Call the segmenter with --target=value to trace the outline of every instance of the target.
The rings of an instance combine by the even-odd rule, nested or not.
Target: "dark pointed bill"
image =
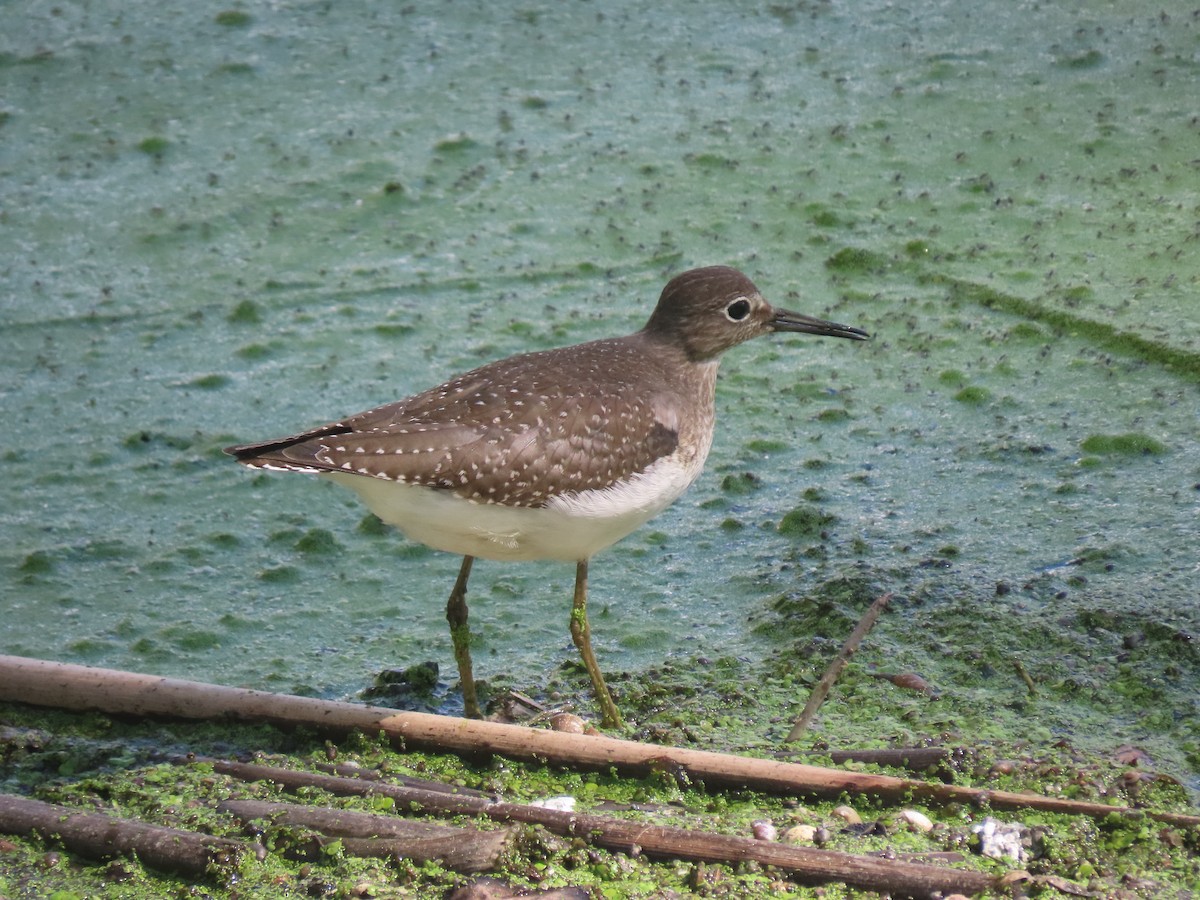
[[[867,332],[855,327],[840,324],[782,309],[776,309],[770,324],[774,331],[803,333],[844,338],[856,340],[867,340],[870,336]]]

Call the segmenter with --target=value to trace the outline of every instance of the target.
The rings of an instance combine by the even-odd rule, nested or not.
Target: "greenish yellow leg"
[[[623,724],[621,716],[613,700],[597,662],[590,642],[590,626],[586,614],[588,560],[582,560],[577,563],[577,572],[570,626],[573,640],[580,653],[593,685],[594,691],[602,713],[602,727],[611,728],[621,728]]]
[[[464,557],[457,580],[447,603],[446,616],[449,624],[455,658],[458,668],[464,703],[464,713],[467,717],[476,718],[482,717],[477,698],[470,649],[470,631],[468,621],[468,608],[466,602],[466,589],[474,557],[468,555]]]

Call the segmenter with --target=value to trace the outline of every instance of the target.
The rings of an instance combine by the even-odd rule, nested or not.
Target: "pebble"
[[[582,718],[576,715],[568,713],[558,713],[550,718],[550,723],[552,730],[565,733],[576,734],[583,734],[586,730],[586,723]]]
[[[973,826],[971,830],[979,836],[981,855],[997,859],[1010,859],[1023,863],[1029,855],[1024,845],[1029,829],[1019,823],[1005,823],[988,816],[981,822]]]
[[[897,816],[910,827],[913,831],[928,832],[934,827],[932,822],[925,814],[913,809],[903,809]]]
[[[776,828],[770,821],[760,820],[752,823],[751,828],[752,833],[755,839],[762,841],[775,841],[778,837],[778,833]]]
[[[817,830],[815,826],[804,824],[800,824],[791,827],[786,830],[783,835],[783,841],[787,843],[796,844],[809,844],[814,843]]]
[[[836,807],[832,813],[843,820],[849,825],[861,824],[862,820],[860,815],[852,808],[846,805]]]

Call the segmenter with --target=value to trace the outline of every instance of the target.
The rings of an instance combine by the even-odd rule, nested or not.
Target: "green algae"
[[[222,388],[230,384],[231,378],[227,375],[223,373],[209,373],[190,380],[186,386],[197,388],[203,390],[213,390]]]
[[[170,141],[164,137],[160,136],[149,136],[138,142],[137,147],[139,151],[150,156],[161,157],[167,150],[170,146]]]
[[[311,528],[304,532],[295,542],[295,549],[306,556],[328,556],[342,553],[343,547],[331,531],[323,528]]]
[[[832,407],[823,410],[818,413],[816,417],[816,421],[826,424],[830,424],[844,422],[850,420],[852,417],[849,411],[841,407]]]
[[[892,261],[882,254],[865,248],[853,247],[844,247],[825,260],[825,267],[834,273],[859,275],[867,273],[877,273],[886,270]]]
[[[20,562],[17,570],[25,576],[32,576],[48,574],[55,569],[55,559],[53,554],[44,550],[38,550],[27,554]]]
[[[1080,443],[1080,447],[1085,453],[1098,455],[1159,456],[1168,452],[1167,445],[1149,435],[1133,432],[1120,434],[1094,434],[1087,437]]]
[[[251,15],[243,10],[224,10],[219,12],[214,16],[213,21],[217,24],[225,27],[236,28],[242,28],[246,27],[252,23],[253,19]]]
[[[744,472],[724,476],[721,481],[721,491],[734,496],[749,494],[762,489],[761,479],[751,472]]]
[[[814,505],[807,504],[797,507],[785,514],[780,521],[777,529],[779,533],[791,537],[812,537],[819,536],[823,529],[837,521],[836,517]]]
[[[260,304],[249,298],[242,298],[230,311],[227,316],[228,322],[250,325],[256,325],[261,324],[263,317],[263,312]]]
[[[982,386],[972,385],[963,388],[954,394],[954,399],[958,402],[970,405],[981,405],[987,403],[991,398],[991,392]]]
[[[1173,346],[1162,341],[1151,340],[1133,332],[1123,331],[1110,324],[1014,295],[1004,293],[984,285],[976,284],[938,274],[926,273],[921,278],[927,283],[949,286],[952,298],[968,300],[986,309],[994,309],[1047,325],[1059,332],[1086,339],[1104,349],[1146,362],[1163,366],[1179,377],[1200,383],[1200,353]]]

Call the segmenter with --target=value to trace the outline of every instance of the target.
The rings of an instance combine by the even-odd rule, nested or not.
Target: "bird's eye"
[[[725,313],[728,319],[732,321],[739,321],[743,319],[750,313],[751,307],[750,301],[745,298],[738,298],[730,303],[726,308]]]

